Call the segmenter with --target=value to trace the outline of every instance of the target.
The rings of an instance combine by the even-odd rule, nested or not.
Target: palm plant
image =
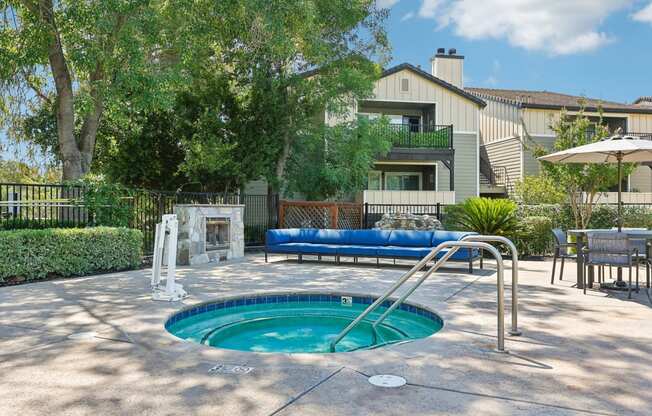
[[[456,213],[455,222],[462,229],[479,233],[484,235],[513,236],[518,227],[518,222],[516,214],[517,206],[513,201],[506,199],[494,199],[475,197],[465,201],[460,211]]]

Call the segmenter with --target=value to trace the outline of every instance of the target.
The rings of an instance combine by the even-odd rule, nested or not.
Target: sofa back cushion
[[[391,232],[390,230],[381,230],[372,229],[368,230],[349,230],[350,238],[349,243],[353,245],[363,245],[382,246],[387,245]]]
[[[431,241],[432,246],[436,246],[442,242],[451,241],[456,241],[467,235],[478,234],[474,232],[450,231],[442,230],[437,230],[433,232],[432,239],[432,243]]]
[[[396,230],[392,230],[387,244],[393,246],[418,247],[427,247],[431,246],[433,232],[431,231]]]
[[[272,245],[288,243],[292,242],[292,239],[294,235],[298,234],[299,229],[271,229],[266,231],[266,237],[265,242],[267,246]]]
[[[296,232],[292,234],[291,243],[312,243],[316,234],[321,230],[309,228],[302,228],[300,229],[296,229],[295,228]]]
[[[324,229],[318,229],[312,238],[312,243],[321,244],[348,244],[350,237],[349,235],[350,231],[348,230]]]

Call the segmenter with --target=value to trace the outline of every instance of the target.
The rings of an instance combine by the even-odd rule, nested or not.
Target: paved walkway
[[[644,290],[630,302],[624,294],[593,291],[585,296],[573,287],[574,267],[566,267],[567,280],[549,285],[550,262],[521,262],[521,293],[520,323],[524,336],[507,339],[508,356],[495,353],[495,274],[491,269],[471,276],[462,268],[445,270],[413,295],[413,301],[437,310],[445,321],[445,329],[428,339],[375,350],[341,354],[259,354],[215,349],[178,341],[164,331],[163,319],[182,305],[150,301],[148,270],[55,281],[0,288],[0,415],[189,415],[440,415],[449,414],[490,415],[641,415],[652,414],[652,306]],[[379,295],[407,269],[403,268],[287,262],[281,257],[266,265],[259,254],[237,263],[180,269],[181,280],[190,295],[185,304],[238,294],[283,290],[324,290]],[[380,389],[366,382],[369,374],[393,373],[407,378],[409,384],[399,389]],[[255,368],[247,375],[209,374],[208,370],[218,363],[241,364]],[[93,331],[96,336],[72,340],[70,335]]]

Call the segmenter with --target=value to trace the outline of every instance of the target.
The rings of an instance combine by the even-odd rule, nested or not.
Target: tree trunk
[[[90,94],[93,101],[93,107],[91,111],[85,118],[81,131],[81,139],[80,146],[82,161],[82,173],[85,174],[90,171],[95,147],[97,132],[99,127],[100,119],[104,109],[103,101],[98,89],[97,83],[103,79],[103,74],[99,62],[96,69],[90,76]]]
[[[63,180],[70,180],[79,178],[83,174],[81,153],[74,136],[74,104],[72,80],[66,61],[60,37],[58,33],[54,16],[52,0],[41,0],[39,9],[40,17],[50,30],[50,40],[48,46],[48,56],[57,95],[56,104],[57,128],[58,137],[63,163]]]

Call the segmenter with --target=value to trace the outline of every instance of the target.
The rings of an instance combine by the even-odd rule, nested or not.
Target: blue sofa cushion
[[[299,249],[302,254],[321,254],[334,255],[337,253],[337,249],[341,246],[335,245],[324,244],[306,243],[299,243]]]
[[[350,239],[350,230],[321,229],[316,232],[312,238],[311,242],[318,244],[348,244]]]
[[[279,244],[268,245],[266,249],[269,252],[275,253],[279,253],[296,254],[301,252],[301,246],[306,243],[281,243]]]
[[[390,237],[391,231],[387,230],[349,230],[350,236],[349,244],[356,245],[360,245],[381,246],[386,245]]]
[[[433,232],[429,231],[396,230],[395,230],[392,230],[387,245],[393,246],[410,247],[431,247]]]
[[[271,229],[266,232],[266,237],[265,241],[266,245],[274,245],[279,244],[288,243],[292,242],[292,238],[293,234],[297,234],[299,230],[297,229]]]
[[[415,247],[393,246],[385,246],[381,247],[377,247],[376,251],[378,256],[383,257],[400,257],[421,258],[425,257],[432,249],[429,247]]]
[[[451,231],[441,230],[437,230],[433,232],[431,244],[433,247],[443,242],[450,241],[456,241],[467,235],[473,235],[478,233],[472,232]]]
[[[296,243],[311,243],[314,241],[316,233],[321,230],[315,229],[305,228],[307,229],[295,229],[297,233],[293,233],[291,242]]]
[[[378,246],[368,245],[339,245],[337,249],[337,254],[345,256],[370,256],[375,257],[376,255]]]

